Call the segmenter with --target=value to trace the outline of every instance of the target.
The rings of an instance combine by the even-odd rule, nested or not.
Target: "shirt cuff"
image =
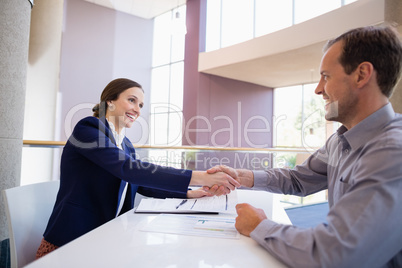
[[[268,219],[264,219],[250,234],[250,237],[261,245],[265,243],[265,238],[269,236],[271,234],[272,228],[276,226],[278,224]]]
[[[254,185],[252,188],[260,189],[265,187],[266,189],[267,184],[266,179],[267,181],[267,175],[265,171],[263,170],[254,170],[253,172],[252,170],[254,177]]]

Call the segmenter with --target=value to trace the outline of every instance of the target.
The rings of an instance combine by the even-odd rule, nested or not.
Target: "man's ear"
[[[370,80],[372,77],[374,72],[374,68],[373,65],[369,62],[362,62],[356,69],[356,79],[357,87],[360,88],[364,87]]]

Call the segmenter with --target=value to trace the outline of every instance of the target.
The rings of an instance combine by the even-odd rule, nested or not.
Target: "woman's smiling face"
[[[138,87],[129,88],[121,93],[116,100],[107,102],[108,106],[106,118],[114,124],[118,133],[120,133],[123,128],[130,128],[135,120],[140,116],[141,110],[144,104],[144,94],[142,89]]]

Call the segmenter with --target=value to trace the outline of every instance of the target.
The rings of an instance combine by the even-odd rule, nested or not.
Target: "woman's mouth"
[[[132,114],[126,113],[126,115],[129,119],[130,118],[131,121],[135,121],[136,120],[136,116]]]

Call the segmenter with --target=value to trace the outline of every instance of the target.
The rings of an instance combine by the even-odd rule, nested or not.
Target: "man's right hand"
[[[212,174],[218,172],[223,172],[229,175],[234,179],[238,181],[243,186],[250,188],[254,186],[254,175],[252,171],[251,170],[243,169],[236,169],[223,165],[217,165],[207,170],[207,173]]]

